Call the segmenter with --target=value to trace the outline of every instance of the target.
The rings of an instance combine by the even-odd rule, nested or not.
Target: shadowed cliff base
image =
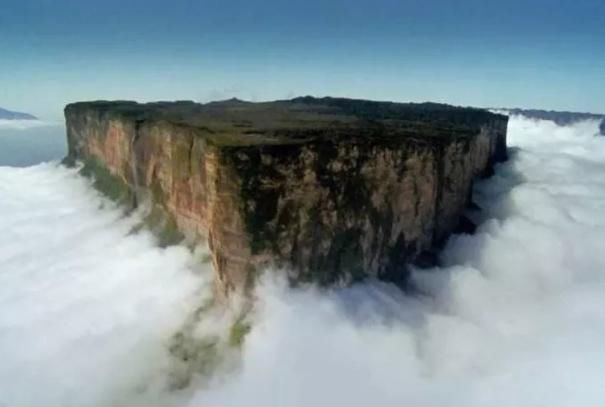
[[[132,206],[148,205],[158,228],[169,235],[168,244],[184,239],[188,244],[207,240],[216,274],[216,286],[221,295],[250,288],[263,268],[286,270],[292,283],[313,282],[322,285],[345,285],[371,276],[404,285],[409,275],[407,264],[420,259],[420,254],[439,246],[459,226],[469,232],[473,227],[460,216],[469,204],[474,178],[491,174],[494,163],[506,159],[506,137],[507,117],[482,110],[430,103],[411,104],[332,98],[303,97],[285,101],[254,103],[232,100],[202,104],[190,102],[163,102],[143,104],[132,102],[79,102],[65,108],[69,152],[65,162],[82,161],[95,176],[97,187]]]

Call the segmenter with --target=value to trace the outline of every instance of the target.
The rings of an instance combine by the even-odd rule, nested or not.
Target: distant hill
[[[510,109],[506,108],[496,110],[505,112],[509,114],[520,115],[533,119],[548,120],[552,121],[561,126],[568,125],[586,120],[600,120],[601,122],[600,127],[599,127],[601,135],[605,136],[605,114],[599,114],[579,112],[557,111],[550,111],[535,109],[526,109],[514,108]]]
[[[605,115],[603,114],[586,113],[582,112],[554,111],[550,111],[534,109],[526,109],[515,108],[511,109],[497,109],[499,110],[503,110],[511,114],[523,115],[524,116],[530,118],[553,121],[559,125],[567,125],[575,123],[579,121],[588,120],[600,120],[605,119]]]
[[[561,126],[572,124],[584,120],[600,120],[605,119],[605,115],[592,113],[570,112],[561,112],[553,110],[523,109],[513,108],[515,109],[497,109],[505,111],[510,114],[516,114],[527,117],[531,119],[550,120]]]
[[[37,117],[27,113],[16,112],[7,110],[2,108],[0,108],[0,119],[5,120],[37,120]]]

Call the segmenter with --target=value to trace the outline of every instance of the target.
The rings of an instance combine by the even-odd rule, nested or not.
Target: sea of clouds
[[[405,295],[391,285],[371,282],[340,290],[290,289],[280,279],[268,277],[260,285],[251,333],[246,337],[238,367],[208,380],[195,380],[187,389],[176,391],[167,384],[175,362],[168,349],[172,337],[210,289],[211,269],[200,265],[185,247],[158,248],[147,232],[132,233],[138,214],[126,216],[102,198],[74,171],[50,162],[22,168],[0,166],[0,406],[273,406],[277,407],[320,406],[601,406],[605,400],[605,214],[605,138],[596,136],[598,122],[584,122],[564,128],[549,122],[512,117],[509,126],[510,161],[498,167],[495,176],[476,185],[475,199],[482,211],[470,215],[481,224],[476,235],[453,236],[442,254],[443,267],[413,272],[417,294]]]

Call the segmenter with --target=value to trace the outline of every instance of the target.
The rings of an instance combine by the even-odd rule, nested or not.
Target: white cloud
[[[52,126],[56,126],[60,124],[58,123],[41,121],[39,120],[12,120],[0,119],[0,130],[5,129],[25,130],[34,128]]]
[[[484,210],[478,217],[485,220],[475,236],[453,236],[443,254],[444,268],[413,274],[421,295],[405,295],[389,284],[371,283],[330,291],[288,289],[279,279],[268,279],[261,284],[253,329],[244,345],[241,370],[202,386],[199,381],[185,392],[166,391],[164,385],[171,362],[165,345],[197,303],[201,291],[207,294],[208,270],[201,278],[190,273],[190,254],[182,248],[157,249],[148,234],[126,236],[135,219],[122,217],[114,208],[98,209],[99,198],[73,172],[49,164],[22,169],[0,168],[0,307],[0,404],[15,406],[187,405],[194,406],[402,406],[600,406],[605,397],[602,379],[605,368],[605,256],[605,138],[594,137],[597,124],[589,122],[563,128],[547,122],[511,117],[510,128],[511,160],[498,168],[497,175],[477,186],[476,200]]]
[[[195,292],[204,281],[189,271],[191,257],[186,249],[179,247],[162,250],[156,248],[152,237],[145,233],[127,235],[137,219],[122,217],[121,213],[107,204],[101,210],[99,197],[76,173],[53,164],[44,164],[27,168],[0,168],[0,281],[0,406],[84,406],[115,405],[120,399],[155,383],[155,375],[167,369],[169,362],[166,345],[195,303]]]

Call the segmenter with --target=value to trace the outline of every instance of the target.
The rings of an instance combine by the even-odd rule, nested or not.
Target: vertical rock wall
[[[234,143],[220,144],[208,138],[204,129],[160,120],[123,117],[94,107],[79,104],[66,107],[67,132],[69,147],[68,161],[81,160],[88,166],[107,171],[112,179],[128,192],[126,199],[130,205],[149,205],[156,224],[191,241],[207,239],[212,253],[218,290],[224,294],[248,287],[262,268],[273,267],[285,270],[293,282],[312,281],[322,284],[344,284],[369,276],[402,282],[407,278],[406,263],[444,239],[454,230],[470,196],[473,178],[490,172],[493,164],[506,158],[506,117],[496,115],[481,125],[480,131],[448,137],[368,137],[361,132],[353,132],[346,136],[300,142],[241,145]]]

